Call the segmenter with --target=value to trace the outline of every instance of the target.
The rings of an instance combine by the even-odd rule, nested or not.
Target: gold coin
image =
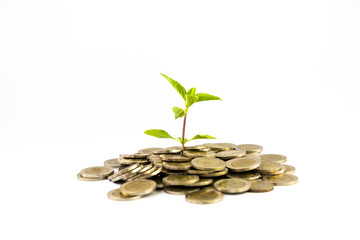
[[[143,178],[149,178],[157,175],[161,172],[162,168],[160,165],[160,167],[155,165],[152,169],[150,169],[147,171],[143,173]]]
[[[186,187],[182,186],[165,186],[163,190],[164,190],[165,193],[176,195],[184,195],[189,193],[195,191],[199,190],[199,188]]]
[[[222,176],[228,174],[228,170],[227,168],[221,171],[218,171],[207,174],[202,174],[201,177],[215,177]]]
[[[198,157],[200,158],[196,158],[191,161],[191,165],[195,168],[199,170],[203,170],[220,171],[224,170],[226,167],[226,162],[220,159],[216,158]]]
[[[232,150],[233,148],[233,146],[229,146],[229,144],[225,143],[207,143],[202,145],[211,149],[211,150],[220,151],[225,151]]]
[[[187,162],[191,160],[192,159],[188,157],[183,155],[177,154],[163,154],[159,155],[161,160],[169,162]]]
[[[120,158],[118,159],[119,163],[126,165],[130,165],[133,164],[138,163],[142,164],[147,163],[150,161],[147,159],[137,158],[139,159],[131,158],[133,159],[127,158]]]
[[[281,166],[281,168],[279,170],[271,172],[261,172],[265,175],[269,175],[273,176],[278,175],[285,173],[286,169],[286,168],[285,166]]]
[[[113,174],[114,170],[112,167],[101,166],[97,166],[95,167],[91,167],[83,169],[80,173],[82,177],[89,178],[106,177],[112,174]]]
[[[262,179],[272,182],[274,185],[279,186],[286,186],[296,184],[298,181],[298,177],[294,175],[285,173],[285,174],[274,176],[264,176],[264,178]]]
[[[197,145],[195,146],[189,146],[185,147],[185,150],[196,151],[210,151],[210,148],[207,147],[202,145]]]
[[[87,181],[98,181],[106,179],[107,178],[102,176],[98,177],[83,177],[79,172],[77,175],[78,180]]]
[[[261,163],[260,159],[256,157],[250,156],[246,156],[241,158],[236,158],[229,160],[226,162],[226,166],[230,169],[235,172],[243,172],[252,170],[258,167]]]
[[[195,151],[185,150],[183,154],[186,156],[191,157],[189,158],[205,157],[212,158],[216,157],[216,154],[214,152],[210,151],[207,152],[203,151],[205,152],[199,151]]]
[[[139,167],[141,165],[137,163],[132,165],[131,165],[120,170],[114,174],[109,176],[108,178],[110,179],[110,180],[123,174],[134,169]]]
[[[130,178],[136,175],[143,167],[143,165],[139,165],[138,167],[129,171],[119,175],[115,177],[110,179],[113,183],[114,182],[121,180],[125,180]]]
[[[126,195],[122,193],[121,192],[119,188],[117,189],[115,189],[108,192],[108,194],[107,194],[109,199],[117,201],[126,201],[135,200],[140,198],[143,196],[132,196]]]
[[[190,169],[192,165],[191,164],[190,162],[164,162],[162,163],[164,168],[171,170],[186,170]]]
[[[133,154],[122,154],[118,155],[122,158],[129,159],[145,159],[151,154],[143,153],[137,153]]]
[[[278,163],[270,161],[264,161],[255,169],[263,173],[267,173],[276,172],[282,169],[282,165]]]
[[[141,180],[130,181],[125,183],[121,185],[120,190],[120,192],[126,195],[135,196],[140,196],[147,195],[155,191],[156,187],[156,182],[152,180],[146,179],[139,179]]]
[[[233,178],[239,178],[244,179],[250,181],[254,181],[260,179],[262,176],[262,174],[258,172],[253,171],[250,171],[246,172],[231,172],[227,174],[228,177]]]
[[[202,174],[209,174],[214,172],[216,171],[208,170],[200,170],[194,169],[190,169],[186,171],[188,172],[186,173],[191,174],[197,174],[195,175]]]
[[[245,192],[249,190],[251,186],[251,182],[248,181],[243,179],[233,178],[231,179],[223,179],[219,180],[214,183],[214,187],[219,191],[225,193],[240,193]]]
[[[109,167],[115,168],[119,168],[121,165],[122,164],[118,162],[118,158],[114,158],[112,159],[111,159],[104,161],[104,166]]]
[[[285,168],[285,173],[290,174],[294,174],[296,169],[294,169],[296,168],[290,165],[287,165],[283,164],[283,165]]]
[[[195,175],[171,175],[163,178],[163,182],[165,185],[174,186],[181,186],[195,183],[199,181],[199,176]]]
[[[209,185],[213,183],[213,179],[211,178],[201,178],[198,182],[190,184],[186,184],[183,186],[196,187],[205,186]]]
[[[143,154],[151,154],[155,151],[164,149],[162,148],[145,148],[140,150],[139,149],[138,153]]]
[[[253,182],[251,185],[250,192],[268,192],[273,190],[274,188],[274,184],[268,181],[256,181],[258,182]]]
[[[234,150],[222,151],[216,153],[216,157],[224,160],[228,160],[230,159],[242,157],[246,155],[246,151],[242,149],[238,150]]]
[[[237,146],[238,149],[244,149],[246,152],[246,154],[258,154],[262,152],[263,148],[262,146],[253,144],[242,144]]]
[[[149,179],[152,180],[156,182],[156,188],[158,189],[162,189],[163,187],[162,176],[161,178],[158,174],[157,176],[154,176]]]
[[[200,204],[210,204],[220,202],[223,198],[223,194],[220,192],[213,190],[197,190],[199,191],[194,191],[187,194],[186,195],[186,200],[191,203]]]
[[[153,154],[157,155],[164,154],[176,154],[181,153],[181,147],[180,149],[174,148],[166,148],[168,149],[157,150],[152,153]]]
[[[287,157],[283,155],[277,154],[263,154],[261,155],[260,156],[261,160],[264,161],[271,161],[279,163],[283,163],[287,161]]]
[[[162,168],[161,173],[168,175],[183,175],[187,173],[184,171],[179,171],[171,170],[164,168]]]

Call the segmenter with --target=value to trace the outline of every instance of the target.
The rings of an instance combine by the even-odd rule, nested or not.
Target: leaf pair
[[[182,138],[175,138],[170,135],[170,134],[163,130],[159,129],[148,129],[150,130],[146,130],[144,133],[151,136],[159,138],[170,138],[175,140],[181,143],[182,142]],[[216,138],[209,135],[201,135],[199,134],[190,139],[191,140],[185,139],[184,143],[188,142],[192,140],[199,139],[214,139]]]
[[[196,88],[192,88],[187,91],[186,90],[180,83],[167,76],[163,74],[160,74],[165,77],[168,81],[182,97],[184,99],[185,105],[185,109],[184,109],[177,107],[173,107],[172,109],[175,115],[175,119],[183,117],[187,112],[190,106],[197,102],[207,101],[214,100],[222,100],[222,99],[216,96],[210,94],[204,93],[200,93],[196,94]]]

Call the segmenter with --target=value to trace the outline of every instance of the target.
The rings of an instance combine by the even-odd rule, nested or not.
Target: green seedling
[[[184,117],[183,124],[182,137],[175,138],[165,131],[160,129],[150,129],[145,131],[144,133],[158,138],[168,138],[173,139],[181,143],[182,147],[182,151],[184,151],[184,146],[187,142],[198,139],[214,139],[216,138],[209,135],[201,135],[199,134],[190,139],[185,138],[185,131],[187,114],[189,109],[194,103],[213,100],[222,100],[221,98],[205,93],[196,93],[196,88],[192,88],[187,91],[180,83],[165,75],[160,74],[165,77],[168,81],[176,90],[180,94],[183,99],[185,103],[185,107],[184,109],[177,107],[173,107],[172,109],[175,115],[175,119]]]

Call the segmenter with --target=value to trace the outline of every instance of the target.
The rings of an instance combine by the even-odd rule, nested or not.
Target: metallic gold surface
[[[285,168],[285,173],[290,174],[294,174],[296,170],[295,167],[294,167],[290,165],[283,164],[283,165]]]
[[[209,204],[216,203],[222,201],[223,197],[223,194],[220,192],[213,190],[197,190],[199,191],[194,191],[187,194],[186,195],[186,200],[191,203],[200,204]]]
[[[279,186],[287,186],[295,184],[298,182],[298,177],[294,175],[285,173],[285,174],[274,176],[264,176],[264,178],[262,179],[272,182],[274,185]]]
[[[255,169],[263,173],[270,173],[280,171],[282,169],[282,165],[278,163],[270,161],[262,161],[260,165]]]
[[[179,154],[163,154],[159,155],[159,156],[162,161],[173,162],[186,162],[191,161],[192,158]]]
[[[226,166],[232,171],[237,172],[243,172],[252,170],[257,168],[260,166],[261,162],[259,158],[251,156],[247,156],[240,158],[236,158],[229,160],[226,162]]]
[[[120,158],[131,159],[146,159],[149,154],[147,153],[136,153],[132,154],[120,154],[119,156]]]
[[[221,159],[224,160],[228,160],[230,159],[242,157],[246,155],[246,151],[242,149],[238,149],[240,150],[235,150],[221,151],[216,153],[216,157]]]
[[[117,201],[129,201],[138,199],[142,197],[143,196],[132,196],[126,195],[122,193],[121,192],[119,188],[112,190],[107,193],[109,199]]]
[[[199,190],[200,188],[187,187],[183,186],[164,186],[163,190],[164,190],[165,193],[176,195],[184,195],[192,192],[195,191]]]
[[[214,183],[214,187],[219,191],[225,193],[240,193],[245,192],[249,190],[251,186],[251,182],[248,181],[243,179],[233,178],[231,179],[223,179],[219,180]]]
[[[200,170],[194,169],[190,169],[186,171],[188,172],[186,173],[191,174],[196,174],[194,175],[203,174],[209,174],[217,171],[207,170]]]
[[[164,184],[170,186],[182,186],[195,183],[199,181],[199,176],[195,175],[172,175],[165,177],[162,179]]]
[[[204,177],[208,177],[206,178],[213,177],[217,177],[222,176],[228,174],[228,170],[226,167],[224,170],[220,171],[218,171],[206,174],[202,174],[199,176]]]
[[[258,154],[262,152],[263,148],[262,146],[253,144],[242,144],[237,146],[238,149],[242,149],[246,151],[246,154]]]
[[[273,190],[274,188],[274,184],[268,181],[257,181],[252,183],[250,188],[250,192],[268,192]]]
[[[226,143],[207,143],[202,145],[205,146],[211,149],[211,150],[220,151],[226,151],[234,149],[234,147]]]
[[[152,154],[153,152],[158,150],[162,150],[164,148],[159,148],[153,147],[155,148],[145,148],[138,151],[138,153],[143,154]]]
[[[184,155],[189,157],[191,158],[204,157],[213,158],[217,155],[213,152],[211,151],[205,152],[207,151],[193,151],[185,150],[184,153]]]
[[[119,168],[121,165],[122,164],[118,162],[118,158],[112,158],[114,159],[109,159],[105,161],[104,162],[104,166],[109,167],[115,168]]]
[[[225,169],[226,168],[226,164],[225,161],[222,160],[217,158],[210,158],[198,157],[200,158],[196,158],[191,161],[191,165],[195,168],[199,170],[206,170],[217,171],[221,171]]]
[[[262,176],[262,174],[258,172],[254,171],[250,171],[246,172],[229,172],[227,175],[228,177],[233,178],[239,178],[244,179],[250,181],[252,181],[260,179]]]
[[[209,185],[213,183],[213,179],[211,178],[203,178],[199,179],[199,181],[191,184],[185,184],[182,186],[196,187],[205,186]]]
[[[186,170],[190,169],[192,165],[191,164],[190,162],[163,162],[162,164],[164,168],[171,170]]]
[[[259,155],[262,161],[271,161],[279,163],[283,163],[287,161],[287,157],[283,155],[277,154],[263,154]]]
[[[120,190],[120,192],[124,194],[125,195],[136,196],[140,196],[147,195],[155,191],[156,187],[156,182],[152,180],[146,179],[139,179],[141,180],[130,181],[125,183],[121,185]]]
[[[275,171],[266,172],[262,172],[263,175],[268,175],[272,176],[279,175],[285,173],[286,169],[286,167],[282,165],[280,169]]]
[[[78,180],[87,181],[100,181],[106,179],[106,177],[101,177],[103,176],[97,177],[84,177],[79,173],[77,174],[77,178]]]
[[[112,167],[100,166],[94,166],[96,167],[91,167],[83,169],[80,173],[82,177],[89,178],[106,177],[112,174],[113,174],[114,170]]]
[[[119,163],[126,165],[129,165],[137,163],[142,164],[147,163],[150,161],[146,158],[137,158],[139,159],[134,158],[130,159],[131,158],[121,158],[121,157],[118,159]]]

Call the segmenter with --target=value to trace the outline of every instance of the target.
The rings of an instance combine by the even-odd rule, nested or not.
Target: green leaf
[[[146,130],[144,133],[151,136],[159,138],[171,138],[177,140],[174,138],[165,131],[164,130],[156,129],[148,129],[150,130]]]
[[[197,88],[192,88],[188,90],[187,94],[191,95],[195,95],[196,89]]]
[[[167,76],[163,74],[160,74],[165,77],[169,82],[177,91],[182,97],[184,100],[185,102],[186,100],[186,91],[184,87],[178,82]]]
[[[205,93],[199,93],[195,95],[199,97],[198,98],[197,102],[205,101],[214,100],[221,100],[222,102],[222,99],[216,96]]]
[[[178,107],[173,107],[172,109],[175,115],[175,119],[183,117],[185,113],[185,110]]]
[[[185,103],[187,108],[189,108],[192,104],[196,103],[199,97],[195,95],[192,95],[186,94],[186,99]]]
[[[195,136],[191,139],[188,141],[199,139],[216,139],[216,138],[209,135],[201,135],[199,134]]]

